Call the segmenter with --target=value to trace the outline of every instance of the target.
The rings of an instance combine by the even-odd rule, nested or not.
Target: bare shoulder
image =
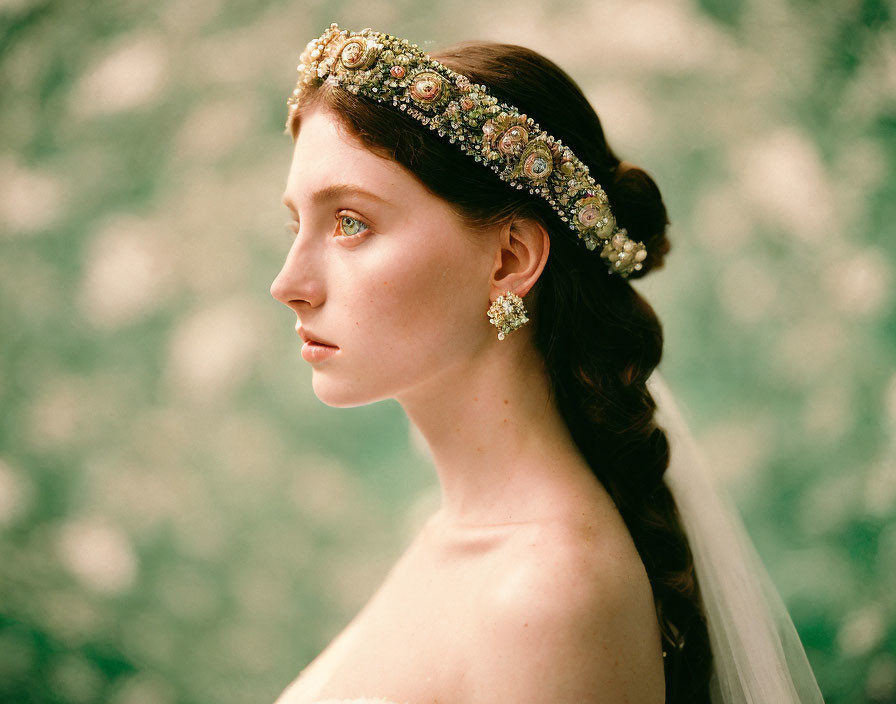
[[[625,528],[585,524],[556,523],[523,532],[501,558],[503,568],[482,600],[482,629],[475,661],[470,663],[467,695],[470,701],[501,700],[520,702],[570,702],[612,704],[627,702],[662,702],[664,698],[662,657],[659,632],[650,585],[640,558]]]

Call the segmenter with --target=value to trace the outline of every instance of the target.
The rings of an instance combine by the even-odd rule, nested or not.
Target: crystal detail
[[[503,340],[506,334],[514,331],[529,321],[522,298],[509,290],[499,296],[492,303],[487,313],[489,320],[499,330],[498,339]]]

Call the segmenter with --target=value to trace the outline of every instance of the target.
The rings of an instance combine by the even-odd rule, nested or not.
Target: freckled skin
[[[286,195],[298,206],[300,225],[282,269],[271,286],[272,295],[293,309],[304,328],[341,348],[337,354],[313,366],[312,385],[319,399],[331,406],[356,406],[399,395],[402,390],[425,380],[424,374],[464,361],[457,358],[474,354],[490,334],[483,306],[489,299],[488,273],[495,256],[471,245],[468,230],[447,203],[433,196],[414,177],[396,163],[373,154],[347,132],[329,112],[317,109],[303,116],[287,181]],[[310,194],[316,189],[338,183],[356,184],[388,201],[386,206],[353,196],[328,204],[312,204]],[[339,239],[335,234],[338,208],[369,226],[360,240]]]

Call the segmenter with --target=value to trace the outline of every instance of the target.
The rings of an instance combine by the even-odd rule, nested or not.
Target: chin
[[[352,382],[340,381],[324,378],[322,374],[314,372],[312,376],[312,388],[316,397],[326,405],[337,408],[349,408],[367,405],[388,398],[387,394],[373,394],[371,389],[365,387],[363,382],[357,381]]]

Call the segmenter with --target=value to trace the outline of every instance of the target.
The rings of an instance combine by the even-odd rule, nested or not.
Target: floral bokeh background
[[[438,497],[434,476],[400,408],[394,402],[350,410],[326,408],[311,393],[309,367],[300,359],[291,313],[267,294],[290,241],[280,200],[292,148],[281,128],[299,51],[332,20],[356,30],[369,25],[432,47],[473,37],[531,45],[559,63],[587,90],[618,153],[653,173],[669,206],[673,247],[666,269],[636,284],[656,307],[667,333],[663,369],[710,460],[733,498],[791,612],[828,703],[896,702],[896,280],[896,43],[891,4],[880,0],[607,0],[587,3],[420,1],[2,0],[0,9],[0,702],[139,704],[271,701],[365,601]]]

